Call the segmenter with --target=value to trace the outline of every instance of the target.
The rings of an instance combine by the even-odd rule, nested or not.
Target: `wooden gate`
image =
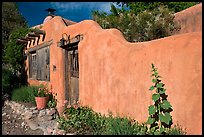
[[[65,70],[66,75],[65,82],[65,96],[68,101],[70,105],[74,104],[78,101],[79,97],[79,69],[78,54],[78,50],[76,49],[74,50],[68,51],[67,49],[65,52]]]
[[[68,38],[65,33],[65,38],[62,38],[60,41],[60,47],[64,49],[65,70],[65,84],[64,82],[65,88],[65,99],[68,100],[68,104],[71,105],[76,104],[79,99],[79,67],[78,50],[78,43],[84,38],[80,35],[77,35],[77,36],[71,39],[70,39],[69,35]]]

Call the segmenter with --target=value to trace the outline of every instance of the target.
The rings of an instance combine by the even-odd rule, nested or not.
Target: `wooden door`
[[[78,101],[79,97],[79,67],[78,54],[78,50],[76,49],[74,50],[68,51],[67,49],[65,52],[65,70],[66,68],[65,75],[65,96],[69,103],[71,105],[75,104]]]

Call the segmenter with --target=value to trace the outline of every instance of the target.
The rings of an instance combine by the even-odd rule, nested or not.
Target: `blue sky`
[[[91,12],[92,10],[96,10],[108,12],[109,14],[111,5],[112,2],[17,2],[18,7],[22,15],[24,16],[28,23],[30,27],[33,26],[43,23],[44,18],[47,16],[47,12],[45,10],[49,8],[53,8],[56,9],[55,14],[63,17],[69,20],[76,21],[74,22],[79,22],[86,19],[92,19]],[[116,5],[115,2],[114,5]]]

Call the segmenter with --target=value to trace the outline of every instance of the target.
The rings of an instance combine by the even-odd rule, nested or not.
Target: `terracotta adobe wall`
[[[151,63],[154,63],[162,77],[162,82],[165,83],[166,93],[169,95],[168,98],[173,107],[172,115],[174,124],[178,123],[187,128],[187,132],[191,134],[201,134],[202,124],[202,93],[201,88],[202,76],[202,31],[177,35],[146,42],[134,43],[130,43],[125,40],[121,32],[115,29],[110,29],[104,30],[95,22],[90,20],[86,20],[76,24],[66,27],[61,17],[57,16],[51,20],[43,24],[42,30],[46,30],[46,37],[45,41],[53,40],[53,43],[50,47],[50,82],[39,81],[28,79],[30,84],[34,84],[47,83],[52,85],[53,90],[59,93],[57,97],[58,101],[57,109],[61,112],[63,108],[62,104],[65,99],[64,80],[64,65],[63,50],[57,46],[57,42],[61,39],[61,34],[65,33],[69,34],[73,37],[79,34],[83,34],[84,38],[79,44],[79,99],[82,105],[87,105],[92,107],[95,111],[107,114],[109,110],[116,114],[123,116],[130,116],[141,122],[146,121],[148,116],[148,106],[152,104],[151,96],[153,92],[148,90],[152,84],[150,76],[151,74]],[[53,70],[53,64],[57,67],[55,72]]]
[[[108,114],[109,111],[116,115],[127,116],[133,117],[141,123],[146,121],[148,116],[148,106],[152,104],[151,95],[153,94],[147,89],[152,85],[150,76],[151,74],[151,63],[154,63],[158,69],[167,90],[168,98],[173,107],[173,111],[172,113],[174,125],[179,124],[187,129],[188,134],[201,134],[202,124],[202,85],[202,62],[202,33],[201,31],[173,36],[147,42],[133,43],[127,42],[119,31],[114,29],[103,30],[96,22],[87,20],[68,27],[63,31],[73,36],[80,34],[84,34],[84,40],[79,43],[79,99],[82,104],[85,105],[91,106],[94,110],[103,114]]]
[[[57,96],[58,104],[57,102],[57,107],[61,112],[63,101],[65,100],[64,83],[64,66],[63,49],[57,46],[59,41],[62,37],[62,32],[65,28],[66,26],[62,19],[62,17],[58,16],[56,16],[50,20],[45,22],[46,23],[41,24],[42,27],[41,30],[44,30],[46,33],[45,39],[46,40],[42,41],[42,36],[41,36],[39,44],[52,40],[52,43],[50,47],[50,81],[41,81],[30,79],[28,79],[29,84],[32,85],[38,85],[42,84],[47,85],[50,89],[52,85],[52,90],[58,94]],[[28,62],[28,60],[26,60],[26,65],[27,75],[29,75]],[[56,71],[53,70],[53,66],[56,66]],[[32,45],[32,47],[33,47],[37,45]],[[39,27],[40,25],[36,26]]]
[[[191,32],[202,31],[202,3],[201,3],[199,4],[198,4],[182,11],[175,14],[175,18],[174,20],[180,24],[181,28],[182,29],[174,34],[178,34],[187,33]]]
[[[177,123],[187,128],[188,133],[193,134],[201,134],[202,124],[202,85],[202,62],[202,33],[198,32],[190,33],[168,37],[147,42],[135,43],[130,43],[126,42],[119,31],[115,29],[103,30],[96,24],[91,21],[84,21],[75,25],[67,27],[65,31],[71,34],[84,33],[84,40],[79,45],[79,99],[82,104],[90,106],[96,111],[105,114],[107,114],[109,110],[116,114],[124,116],[130,116],[141,122],[146,122],[148,115],[148,106],[152,104],[151,95],[153,94],[147,89],[152,85],[150,76],[151,66],[153,62],[158,69],[167,90],[168,98],[173,107],[173,111],[172,114],[174,123]]]

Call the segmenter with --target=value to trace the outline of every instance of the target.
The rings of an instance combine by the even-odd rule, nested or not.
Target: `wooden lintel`
[[[29,40],[22,39],[18,39],[16,40],[23,43],[27,43],[28,41]]]
[[[30,33],[28,33],[28,36],[35,37],[40,37],[40,34]]]
[[[28,49],[28,52],[36,51],[37,50],[43,48],[47,46],[50,46],[53,42],[53,40],[49,40],[51,41],[48,41],[33,47]]]
[[[34,33],[37,34],[41,34],[45,35],[47,33],[43,30],[41,30],[37,29],[39,30],[34,30]]]
[[[77,48],[74,46],[78,45],[78,44],[82,39],[83,41],[83,36],[79,35],[76,36],[66,41],[62,41],[65,42],[63,44],[61,43],[59,44],[61,48],[66,49],[70,49],[75,48],[73,49]]]
[[[25,39],[30,40],[34,40],[35,38],[36,37],[26,36]]]

